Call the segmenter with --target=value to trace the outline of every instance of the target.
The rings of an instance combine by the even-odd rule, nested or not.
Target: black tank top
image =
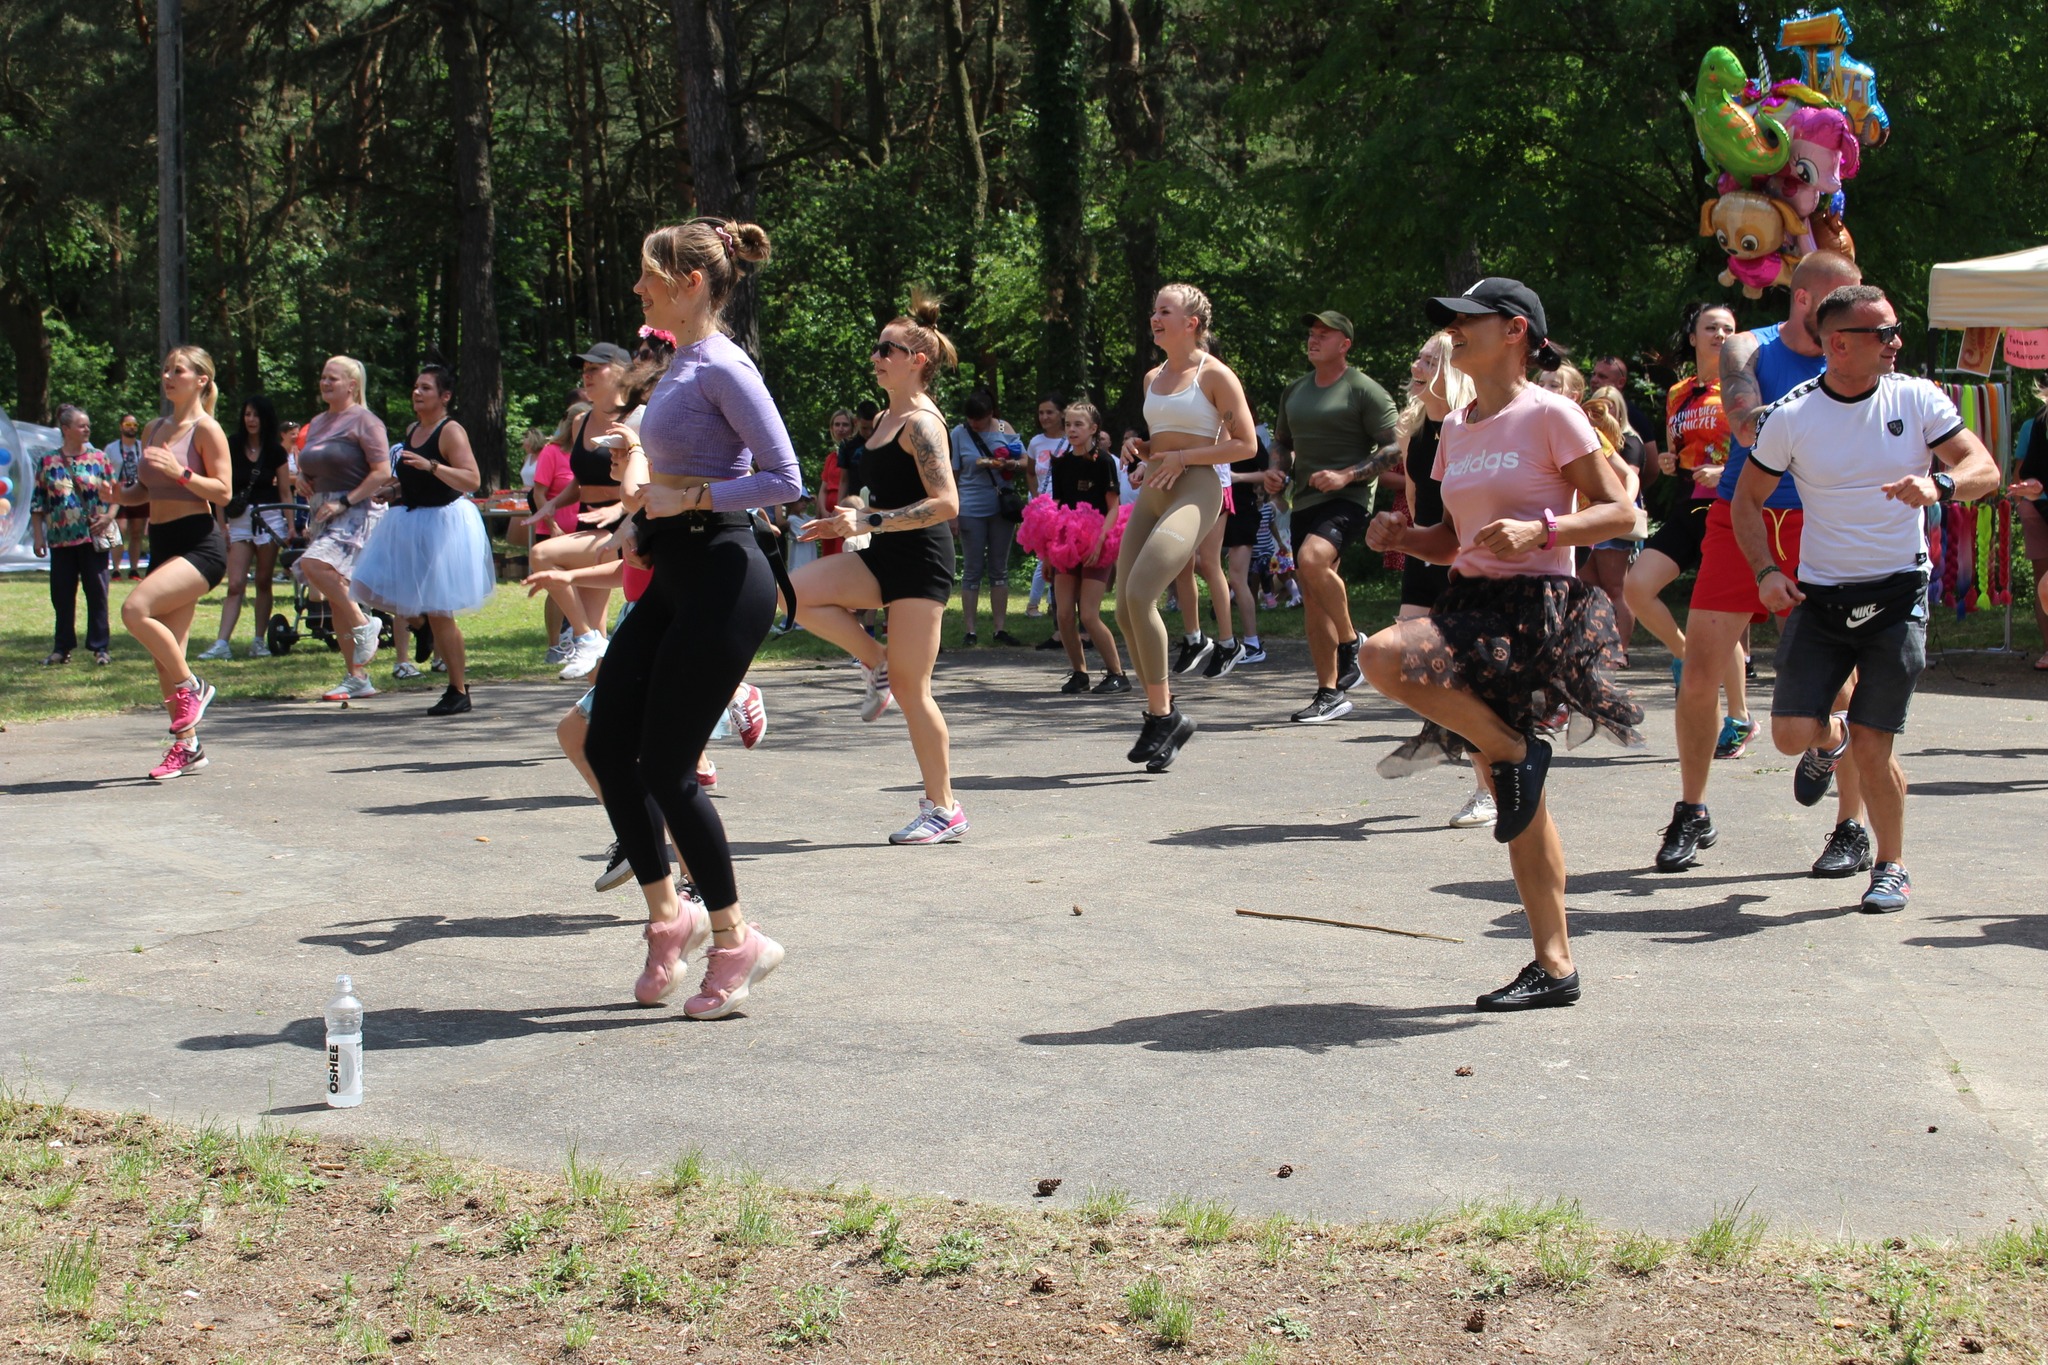
[[[882,446],[864,445],[859,465],[861,480],[871,494],[873,507],[879,510],[898,509],[929,497],[914,456],[902,445],[902,427],[895,437]]]
[[[585,507],[607,505],[618,500],[618,482],[611,472],[611,452],[585,445],[592,414],[585,414],[579,426],[570,453],[570,462],[572,475],[582,491],[581,502]]]
[[[1444,514],[1441,485],[1432,475],[1438,449],[1442,423],[1426,418],[1410,437],[1406,459],[1406,469],[1410,485],[1408,494],[1413,525],[1430,526],[1441,524]]]
[[[396,474],[406,507],[426,508],[449,505],[462,496],[461,492],[438,477],[433,469],[417,469],[401,459],[397,465]],[[442,431],[451,419],[444,417],[427,436],[423,444],[415,444],[411,435],[402,443],[405,450],[424,456],[437,465],[444,463],[439,452]]]

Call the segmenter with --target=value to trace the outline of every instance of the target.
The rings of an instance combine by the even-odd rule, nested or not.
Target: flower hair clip
[[[653,339],[661,342],[673,349],[678,345],[673,334],[665,330],[655,328],[649,325],[642,325],[638,330],[638,337],[643,340]]]
[[[736,254],[736,240],[727,227],[721,224],[714,224],[714,230],[724,246],[726,253],[729,257]]]

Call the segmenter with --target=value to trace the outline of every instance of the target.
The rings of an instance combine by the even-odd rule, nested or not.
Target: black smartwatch
[[[884,524],[884,518],[879,512],[869,512],[864,519],[870,529],[880,529]]]
[[[1955,492],[1955,484],[1953,478],[1946,473],[1937,472],[1930,477],[1937,490],[1937,501],[1942,502],[1948,502],[1953,500]]]

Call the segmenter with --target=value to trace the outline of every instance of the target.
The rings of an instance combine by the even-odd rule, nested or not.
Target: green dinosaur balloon
[[[1790,138],[1782,124],[1768,113],[1751,114],[1738,102],[1747,82],[1741,62],[1730,49],[1718,46],[1709,50],[1701,64],[1695,98],[1683,101],[1692,116],[1702,149],[1711,166],[1740,180],[1775,174],[1788,166],[1791,154]]]

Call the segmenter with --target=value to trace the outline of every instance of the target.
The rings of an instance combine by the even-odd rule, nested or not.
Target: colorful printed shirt
[[[1689,472],[1701,467],[1723,465],[1728,457],[1731,434],[1722,406],[1720,380],[1703,381],[1692,375],[1672,388],[1667,396],[1667,426],[1680,469]],[[1715,485],[1692,485],[1692,497],[1698,501],[1715,497]]]
[[[106,455],[88,445],[74,460],[60,448],[42,455],[37,462],[30,512],[44,517],[46,544],[55,548],[89,542],[93,536],[89,520],[109,508],[101,494],[102,486],[113,476]]]

